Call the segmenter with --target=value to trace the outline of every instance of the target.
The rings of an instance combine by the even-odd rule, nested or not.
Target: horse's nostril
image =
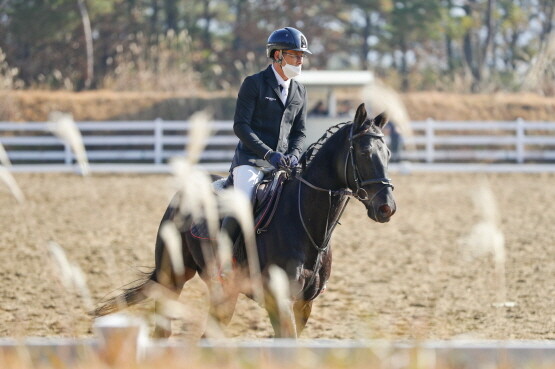
[[[382,216],[388,217],[392,215],[392,210],[390,206],[386,204],[382,205],[378,208],[378,209]]]

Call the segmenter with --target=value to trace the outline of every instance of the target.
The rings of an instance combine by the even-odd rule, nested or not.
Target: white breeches
[[[260,168],[248,165],[241,165],[234,168],[233,171],[234,188],[240,190],[246,195],[249,200],[251,200],[256,185],[262,180],[264,176],[264,172]]]

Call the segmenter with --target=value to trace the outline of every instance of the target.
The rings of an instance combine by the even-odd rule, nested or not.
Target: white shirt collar
[[[277,80],[278,84],[279,85],[283,85],[288,91],[291,81],[291,79],[285,80],[287,81],[283,80],[283,79],[276,70],[274,64],[271,64],[272,68]]]

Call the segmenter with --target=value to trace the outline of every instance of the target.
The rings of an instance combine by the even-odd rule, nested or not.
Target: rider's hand
[[[267,160],[274,168],[279,169],[282,167],[287,167],[288,165],[288,161],[286,156],[279,152],[274,151],[270,153],[269,152],[267,159]]]
[[[299,161],[298,159],[295,155],[291,154],[290,154],[285,157],[288,159],[289,163],[289,167],[292,169],[296,167],[299,163]]]

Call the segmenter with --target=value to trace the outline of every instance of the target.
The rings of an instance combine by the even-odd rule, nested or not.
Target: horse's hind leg
[[[167,289],[161,293],[164,296],[161,298],[157,298],[155,302],[155,321],[156,319],[155,328],[153,334],[153,338],[168,338],[171,334],[171,317],[167,316],[172,314],[166,314],[164,307],[164,299],[177,300],[182,289],[186,282],[195,276],[196,272],[194,269],[189,268],[185,268],[183,275],[179,276],[175,276],[169,280],[163,281],[166,283],[159,283]]]
[[[156,265],[156,276],[155,280],[160,288],[155,304],[156,323],[153,335],[157,338],[165,338],[171,336],[171,318],[168,318],[164,311],[164,300],[177,300],[185,283],[196,275],[196,269],[191,267],[192,263],[191,256],[185,242],[182,243],[183,258],[182,262],[183,269],[178,271],[174,269],[169,253],[161,236],[158,234],[155,253]]]
[[[300,335],[307,323],[311,313],[312,305],[313,301],[297,300],[293,305],[293,309],[295,317],[297,332],[298,335]]]

